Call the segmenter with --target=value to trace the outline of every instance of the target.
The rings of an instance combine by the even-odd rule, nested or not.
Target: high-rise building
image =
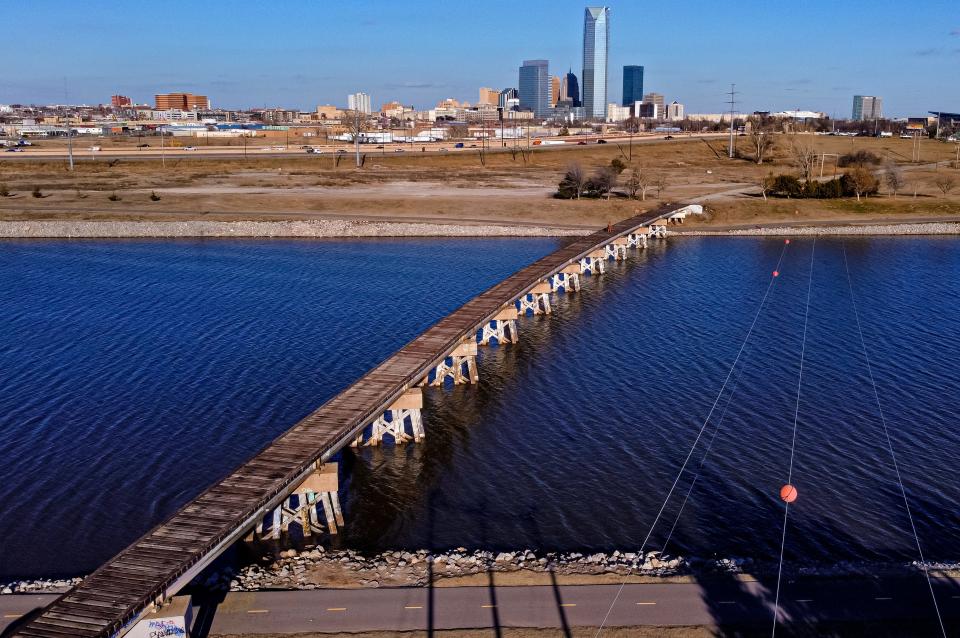
[[[605,118],[607,103],[607,81],[610,9],[606,7],[586,7],[584,17],[583,58],[582,84],[583,104],[587,118]]]
[[[158,110],[168,110],[175,109],[187,111],[210,109],[210,100],[205,96],[186,93],[155,94],[155,108]]]
[[[561,81],[560,77],[556,76],[551,76],[551,81],[550,83],[551,87],[550,106],[555,107],[560,97],[560,89]]]
[[[677,102],[678,101],[674,101],[666,107],[666,119],[673,121],[684,120],[684,105]]]
[[[120,107],[129,106],[133,103],[129,97],[122,95],[112,95],[111,98],[111,105],[114,107]]]
[[[854,95],[853,102],[852,119],[858,121],[882,119],[882,100],[880,97],[872,96]]]
[[[571,70],[562,78],[560,94],[560,100],[570,100],[570,107],[581,107],[580,92],[577,77]]]
[[[506,88],[500,91],[497,104],[499,108],[504,109],[510,108],[510,101],[518,99],[519,94],[517,88]]]
[[[550,107],[550,81],[548,60],[525,60],[519,70],[519,103],[521,108],[532,110],[537,117],[545,117],[549,115]]]
[[[359,111],[360,113],[369,114],[371,113],[371,103],[370,96],[363,92],[358,92],[353,94],[348,95],[348,109],[354,111]]]
[[[627,65],[623,67],[623,91],[621,104],[625,106],[631,106],[636,102],[643,101],[643,85],[644,67],[637,65]]]
[[[651,92],[644,95],[642,101],[645,103],[649,103],[656,104],[658,113],[662,117],[665,112],[665,100],[663,95],[655,92]]]
[[[499,100],[499,91],[491,88],[481,87],[479,90],[479,95],[478,104],[497,105]]]

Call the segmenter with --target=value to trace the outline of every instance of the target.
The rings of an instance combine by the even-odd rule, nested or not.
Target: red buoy
[[[774,278],[779,276],[779,271],[776,270],[772,272]]]
[[[780,491],[780,497],[783,501],[787,503],[791,503],[795,501],[798,495],[797,489],[793,485],[789,484],[785,484]]]
[[[786,239],[785,242],[785,244],[790,244],[790,240],[788,239]]]

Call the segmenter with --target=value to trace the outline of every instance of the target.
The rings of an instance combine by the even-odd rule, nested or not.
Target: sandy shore
[[[347,220],[313,220],[268,222],[246,221],[171,221],[159,222],[137,221],[10,221],[0,222],[0,238],[127,238],[168,237],[299,237],[325,238],[346,237],[509,237],[576,236],[588,234],[589,230],[568,229],[545,226],[500,225],[496,224],[453,224],[357,221]]]

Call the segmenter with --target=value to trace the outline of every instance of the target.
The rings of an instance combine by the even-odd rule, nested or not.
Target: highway
[[[305,591],[231,592],[217,605],[200,606],[196,613],[198,635],[243,634],[291,634],[314,632],[398,631],[522,627],[558,628],[599,626],[617,594],[619,585],[562,585],[546,586],[332,589]],[[768,628],[772,619],[770,589],[758,581],[740,581],[728,576],[725,580],[681,583],[625,584],[605,624],[609,627],[755,626]],[[815,623],[906,622],[918,632],[900,635],[932,635],[934,616],[926,584],[920,576],[912,578],[787,582],[781,593],[782,617],[791,628],[808,627]],[[37,606],[52,602],[54,595],[0,596],[0,630]],[[960,620],[960,579],[936,578],[934,584],[941,612],[951,628]]]

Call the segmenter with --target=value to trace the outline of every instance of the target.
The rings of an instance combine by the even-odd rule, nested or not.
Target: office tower
[[[643,95],[643,102],[648,103],[656,104],[658,112],[662,118],[665,111],[665,100],[663,95],[655,92],[651,92]]]
[[[561,81],[558,76],[551,76],[551,85],[550,106],[555,107],[559,99],[560,95],[560,87]]]
[[[371,113],[371,102],[370,97],[368,94],[361,92],[356,92],[358,93],[348,95],[348,109],[358,111],[365,114]]]
[[[127,96],[121,95],[111,95],[111,105],[114,107],[119,107],[130,106],[132,103],[131,99]]]
[[[188,93],[170,93],[168,94],[159,94],[155,95],[155,109],[160,110],[178,109],[186,111],[189,110],[210,109],[210,100],[205,96]]]
[[[521,109],[531,109],[537,117],[545,117],[549,115],[550,108],[549,104],[550,98],[550,79],[547,60],[525,60],[519,70],[519,101]]]
[[[509,101],[518,99],[518,90],[515,88],[506,88],[500,91],[497,104],[499,108],[505,109],[510,107]]]
[[[561,83],[560,100],[569,100],[572,107],[581,107],[582,105],[580,98],[579,86],[577,76],[570,70],[563,78]]]
[[[882,101],[881,97],[871,96],[854,95],[853,104],[852,119],[858,121],[873,120],[882,118]]]
[[[583,60],[582,83],[583,104],[587,118],[606,118],[609,29],[610,8],[606,7],[586,7],[584,18]]]
[[[637,102],[643,101],[643,85],[644,67],[637,65],[628,65],[623,67],[623,85],[622,105],[629,106]]]
[[[497,105],[498,103],[500,92],[494,89],[484,87],[479,88],[479,95],[478,104]]]
[[[685,111],[684,105],[674,101],[669,105],[667,106],[666,113],[666,118],[672,121],[683,120]]]

